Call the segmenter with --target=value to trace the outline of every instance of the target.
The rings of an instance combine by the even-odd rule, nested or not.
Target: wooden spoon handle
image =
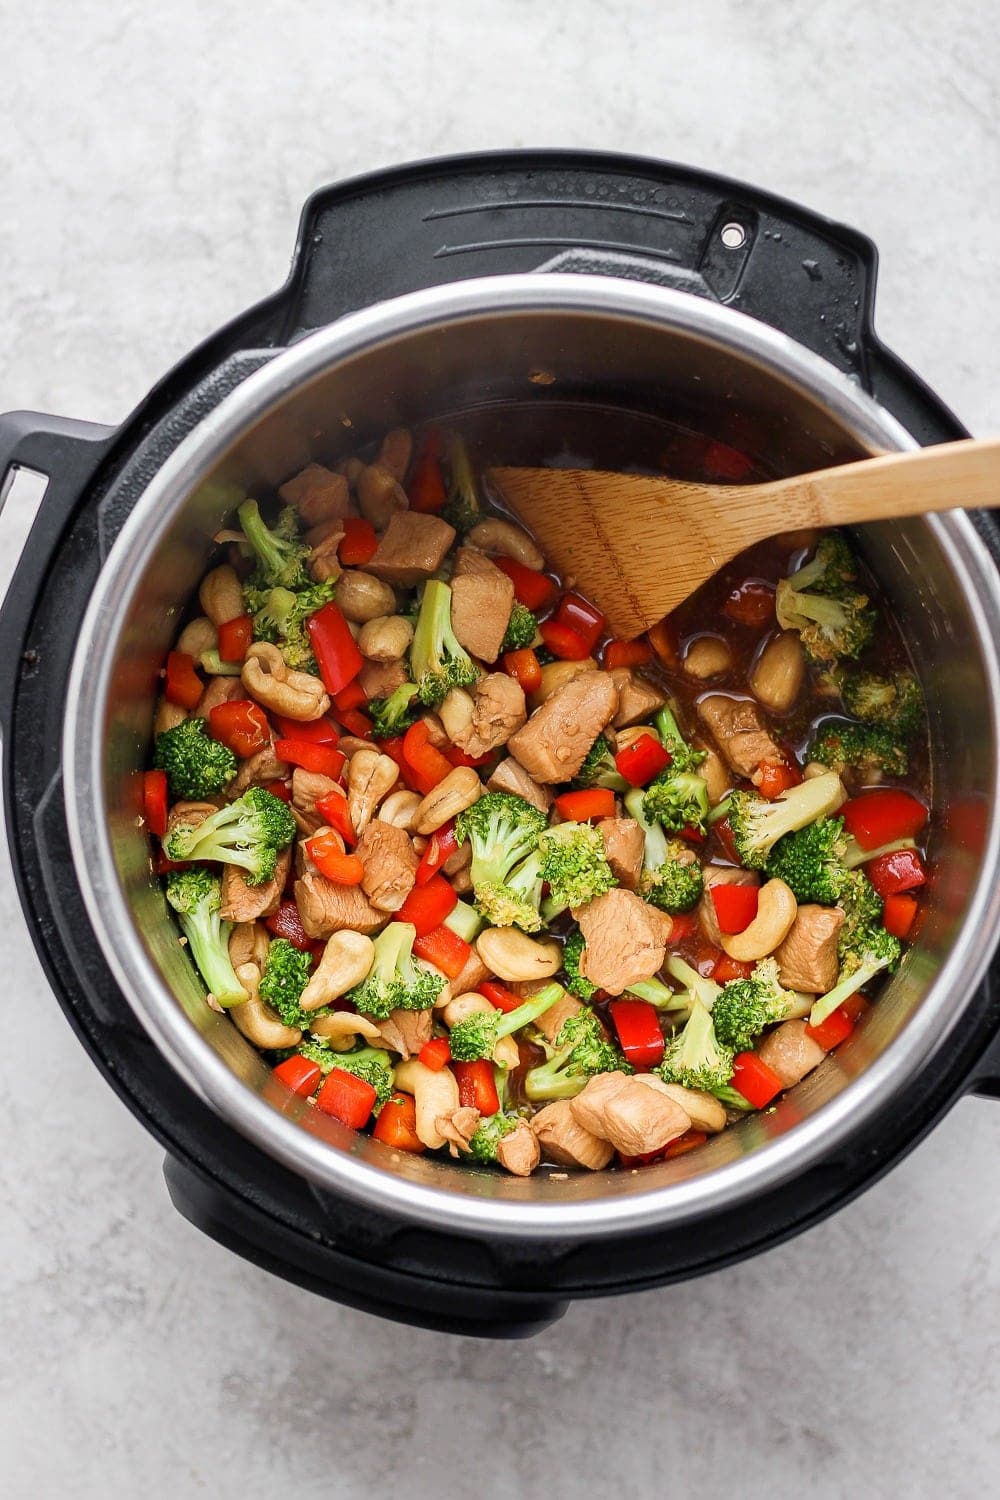
[[[782,502],[789,526],[835,526],[963,508],[1000,507],[1000,439],[965,440],[886,455],[752,487],[763,501]]]

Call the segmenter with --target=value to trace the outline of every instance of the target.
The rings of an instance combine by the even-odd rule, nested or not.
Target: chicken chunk
[[[582,1092],[568,1102],[576,1122],[592,1134],[607,1141],[624,1155],[635,1156],[657,1151],[691,1128],[691,1118],[660,1081],[648,1075],[630,1077],[619,1071],[590,1078]]]
[[[339,792],[338,784],[329,777],[297,767],[292,772],[292,798],[291,807],[300,833],[311,834],[324,825],[326,820],[316,810],[317,801],[332,792]]]
[[[615,668],[611,674],[619,693],[619,704],[613,720],[614,727],[619,728],[648,721],[666,702],[665,694],[645,677],[629,668]]]
[[[510,1174],[525,1177],[529,1176],[540,1161],[540,1150],[538,1141],[527,1120],[521,1119],[512,1132],[500,1140],[497,1147],[497,1160]]]
[[[397,482],[402,483],[409,466],[413,449],[413,440],[411,432],[405,428],[395,428],[386,433],[382,440],[376,460],[377,464],[389,472]]]
[[[613,1155],[613,1149],[608,1142],[595,1136],[577,1122],[571,1109],[571,1100],[558,1100],[543,1107],[531,1120],[531,1127],[545,1156],[557,1164],[599,1171],[608,1165]]]
[[[738,700],[719,694],[713,694],[701,700],[698,705],[699,716],[716,741],[724,757],[740,776],[750,777],[763,760],[785,760],[784,752],[767,730],[758,704],[749,700]]]
[[[504,673],[491,673],[478,680],[473,696],[473,708],[471,721],[452,736],[454,743],[467,754],[476,759],[505,744],[526,722],[526,704],[523,690],[516,680]]]
[[[538,1018],[534,1024],[549,1043],[554,1044],[564,1023],[584,1008],[578,999],[567,993]],[[518,987],[518,994],[527,991],[525,998],[531,993],[536,992],[552,981],[532,981],[528,986]]]
[[[389,921],[389,914],[372,906],[359,886],[346,886],[335,884],[316,872],[308,869],[295,883],[294,892],[305,932],[311,939],[327,938],[335,932],[347,929],[370,935],[380,930]]]
[[[633,983],[650,978],[661,968],[672,929],[671,918],[628,890],[615,888],[571,913],[579,924],[585,945],[580,963],[580,972],[596,986],[618,996]]]
[[[356,853],[363,860],[364,870],[361,887],[371,904],[380,911],[397,912],[414,886],[418,860],[410,838],[404,830],[375,818],[366,826],[357,846]]]
[[[456,550],[452,575],[453,580],[462,576],[485,575],[500,571],[487,555],[475,548],[463,547]]]
[[[711,886],[726,885],[759,886],[761,877],[758,872],[730,866],[710,865],[704,868],[704,890],[698,908],[699,925],[706,939],[717,948],[722,947],[722,936],[711,891]]]
[[[613,874],[621,886],[630,891],[637,890],[642,869],[645,839],[642,827],[634,818],[603,818],[596,825],[604,841],[606,858]]]
[[[836,982],[839,966],[837,949],[840,931],[846,918],[842,908],[810,904],[799,905],[795,920],[787,936],[775,951],[774,956],[779,965],[781,982],[786,988],[806,993],[821,994],[832,988]]]
[[[311,463],[299,473],[279,487],[279,496],[285,504],[295,506],[305,526],[312,527],[325,522],[356,514],[356,509],[350,497],[348,481],[344,475],[332,471],[317,463]]]
[[[194,710],[194,716],[208,720],[211,709],[225,702],[245,699],[246,692],[239,677],[218,675],[210,678]]]
[[[552,803],[552,794],[534,780],[515,758],[508,756],[494,769],[487,782],[487,789],[510,792],[520,796],[543,813],[547,813]]]
[[[781,1080],[784,1087],[792,1087],[822,1062],[826,1055],[822,1047],[806,1034],[807,1019],[793,1019],[782,1023],[767,1035],[757,1048],[758,1056]]]
[[[391,1012],[387,1019],[376,1023],[379,1035],[390,1049],[399,1053],[405,1059],[418,1054],[422,1046],[431,1039],[433,1011],[429,1009],[418,1011],[397,1008]]]
[[[197,827],[209,817],[219,810],[220,803],[205,801],[179,801],[170,808],[163,842],[166,843],[179,825]]]
[[[265,747],[241,762],[236,776],[228,789],[230,795],[239,795],[253,785],[265,786],[271,782],[285,779],[291,771],[289,765],[278,758],[272,745]]]
[[[273,878],[259,885],[248,885],[245,874],[238,866],[224,864],[222,875],[220,916],[222,920],[238,923],[248,923],[273,914],[278,908],[291,865],[292,850],[290,846],[278,854]]]
[[[434,1126],[437,1132],[448,1145],[451,1156],[458,1157],[466,1153],[470,1142],[480,1122],[480,1111],[472,1106],[461,1106],[444,1115],[438,1116],[434,1121]]]
[[[388,697],[408,680],[407,670],[404,659],[399,658],[388,661],[379,661],[366,659],[358,675],[358,683],[369,700]]]
[[[459,642],[471,655],[487,663],[494,663],[499,655],[514,603],[514,586],[512,580],[486,558],[489,571],[458,574],[452,578],[452,627]]]
[[[439,570],[456,535],[454,528],[436,516],[407,510],[393,512],[375,553],[366,565],[367,572],[396,587],[414,587]]]
[[[565,781],[575,776],[598,735],[614,717],[618,706],[618,691],[610,674],[597,670],[582,672],[563,684],[533,713],[528,721],[510,740],[510,750],[527,772],[537,781],[544,784]]]
[[[460,973],[450,982],[450,992],[456,995],[460,995],[478,990],[480,984],[491,977],[491,972],[482,960],[476,948],[472,945],[470,955]]]

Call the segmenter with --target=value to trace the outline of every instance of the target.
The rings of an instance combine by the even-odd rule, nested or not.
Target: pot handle
[[[969,1087],[971,1093],[980,1097],[1000,1100],[1000,1028],[975,1065]],[[1000,1013],[1000,954],[994,958],[990,971],[984,983],[995,1012]]]

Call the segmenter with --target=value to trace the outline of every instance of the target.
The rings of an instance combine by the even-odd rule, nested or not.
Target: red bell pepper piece
[[[918,888],[924,885],[927,879],[925,868],[919,853],[914,850],[905,849],[881,855],[865,864],[864,871],[876,891],[884,900]]]
[[[430,429],[425,435],[415,458],[406,488],[410,509],[418,513],[429,514],[440,513],[447,501],[447,492],[442,473],[441,460],[443,449],[443,437],[439,429]]]
[[[365,661],[350,631],[346,619],[332,599],[307,619],[306,626],[323,683],[329,693],[334,696],[358,675]]]
[[[684,1154],[704,1144],[708,1138],[706,1132],[692,1128],[668,1144],[662,1152],[664,1160],[669,1160]]]
[[[273,914],[264,919],[265,925],[273,936],[284,938],[300,951],[307,952],[311,950],[313,940],[305,932],[297,905],[294,900],[283,900]]]
[[[723,613],[736,623],[746,626],[760,628],[775,616],[775,589],[773,585],[757,579],[748,579],[731,592],[722,607]]]
[[[243,614],[223,623],[218,628],[219,654],[221,661],[228,663],[240,662],[244,660],[253,641],[253,621],[251,615]]]
[[[710,441],[704,450],[703,461],[704,472],[707,478],[737,482],[743,479],[751,472],[753,465],[752,460],[744,453],[721,441]]]
[[[334,704],[339,718],[343,713],[364,707],[368,701],[367,694],[356,679],[350,683],[338,693],[334,695]]]
[[[185,870],[191,868],[191,861],[171,861],[160,849],[156,856],[154,866],[155,873],[160,876],[164,876],[173,872]]]
[[[558,592],[558,586],[554,580],[546,574],[506,557],[495,557],[493,560],[496,566],[510,578],[514,585],[516,599],[536,614],[551,604]]]
[[[657,775],[671,764],[671,757],[657,738],[650,734],[643,734],[617,752],[615,760],[618,771],[633,787],[645,786]]]
[[[423,885],[412,887],[396,916],[396,920],[412,924],[416,929],[418,937],[425,937],[439,927],[454,908],[458,899],[452,887],[442,875],[433,873]]]
[[[603,665],[606,670],[610,671],[620,668],[638,667],[650,663],[653,659],[653,652],[648,640],[642,639],[631,641],[613,639],[605,646],[603,654]]]
[[[282,738],[275,742],[275,753],[280,760],[310,772],[328,777],[336,781],[342,773],[347,757],[332,745],[320,744],[292,738]]]
[[[458,844],[455,834],[455,827],[453,819],[431,834],[414,874],[417,887],[426,885],[453,853],[457,852]]]
[[[316,1097],[316,1106],[348,1127],[359,1131],[368,1121],[377,1098],[376,1090],[370,1083],[351,1072],[334,1067],[327,1075]]]
[[[914,896],[903,893],[890,893],[884,899],[883,925],[890,934],[900,940],[907,939],[918,911],[918,901]],[[892,856],[883,856],[884,859]]]
[[[442,1070],[451,1059],[449,1040],[443,1036],[428,1041],[419,1049],[418,1060],[425,1066],[436,1072]]]
[[[425,796],[454,769],[448,759],[429,742],[429,727],[423,720],[418,720],[406,731],[402,745],[402,756],[418,791]]]
[[[372,1133],[373,1138],[389,1148],[419,1154],[426,1150],[416,1131],[415,1101],[412,1095],[400,1093],[391,1096],[378,1115]]]
[[[291,789],[287,782],[274,781],[267,784],[267,790],[274,796],[287,804],[291,802],[292,798]]]
[[[208,716],[209,730],[212,737],[224,744],[239,758],[247,759],[271,743],[270,729],[266,715],[259,705],[248,699],[242,699],[220,703],[211,709]]]
[[[631,1065],[636,1068],[653,1068],[662,1060],[664,1049],[664,1039],[657,1011],[650,1003],[638,999],[618,999],[611,1001],[608,1008],[623,1052]]]
[[[453,768],[465,766],[477,768],[483,765],[492,758],[495,752],[491,751],[480,757],[472,757],[455,745],[449,745],[443,752]]]
[[[724,818],[714,825],[714,830],[728,859],[737,864],[741,863],[740,857],[737,850],[728,818]]]
[[[744,932],[758,914],[759,890],[754,886],[728,885],[719,884],[709,887],[720,931],[728,936]]]
[[[358,710],[353,709],[345,711],[338,711],[337,717],[346,732],[358,738],[367,739],[371,738],[372,722],[370,718]]]
[[[754,967],[752,963],[738,961],[725,954],[721,954],[712,961],[709,976],[719,984],[724,984],[733,980],[748,978],[752,975]]]
[[[281,1082],[295,1094],[306,1097],[312,1094],[322,1075],[319,1065],[304,1056],[294,1055],[285,1059],[273,1068],[273,1076]]]
[[[318,833],[306,841],[305,848],[307,854],[322,876],[338,885],[351,886],[359,885],[364,875],[364,864],[356,854],[345,853],[341,848],[339,837],[328,829]]]
[[[586,659],[591,655],[591,651],[584,638],[575,631],[556,620],[550,620],[542,623],[539,628],[545,646],[558,658],[573,661]]]
[[[669,941],[671,948],[693,936],[697,930],[698,918],[696,910],[684,913],[672,914],[671,919],[671,928]]]
[[[193,657],[187,653],[172,650],[167,656],[165,682],[165,696],[167,701],[191,711],[197,706],[204,690],[204,684],[197,674]]]
[[[524,997],[517,994],[496,981],[485,980],[478,987],[478,992],[488,999],[495,1008],[506,1014],[518,1009],[524,1002]]]
[[[500,1106],[491,1063],[486,1060],[469,1062],[453,1062],[451,1066],[459,1085],[460,1106],[474,1107],[485,1117],[496,1114]]]
[[[563,595],[556,613],[556,621],[579,636],[586,646],[588,655],[592,653],[605,628],[607,618],[598,608],[577,592],[569,591]]]
[[[281,737],[288,740],[305,741],[315,744],[336,746],[339,736],[337,729],[328,718],[324,717],[310,722],[301,722],[274,713],[273,718]]]
[[[847,802],[838,810],[848,832],[855,838],[862,849],[874,849],[902,838],[914,837],[925,825],[928,815],[927,807],[909,792],[893,788],[884,788],[863,793]]]
[[[148,831],[155,836],[161,838],[166,834],[168,815],[168,785],[166,773],[162,770],[157,769],[146,771],[143,776],[143,801],[144,817]]]
[[[345,566],[361,566],[369,561],[377,549],[378,541],[374,525],[368,518],[348,516],[343,519],[344,535],[338,547],[338,554],[341,564]]]
[[[826,1051],[831,1051],[849,1037],[854,1029],[854,1020],[841,1006],[817,1026],[807,1026],[804,1033]]]
[[[533,693],[539,689],[542,681],[541,668],[535,650],[529,646],[503,655],[502,662],[504,671],[518,682],[525,694]]]
[[[759,1109],[764,1108],[784,1087],[778,1075],[752,1051],[736,1054],[731,1086],[744,1096],[753,1107]]]
[[[472,950],[469,944],[450,928],[442,923],[431,931],[416,938],[413,945],[413,954],[436,967],[449,979],[457,979],[471,958]]]
[[[568,821],[585,822],[594,819],[614,817],[615,805],[614,793],[609,789],[596,787],[567,792],[555,798],[555,806],[561,817]]]
[[[316,800],[315,806],[327,826],[334,829],[351,848],[357,844],[357,835],[354,830],[350,815],[347,798],[339,792],[333,791]]]
[[[672,616],[667,616],[649,629],[647,637],[654,652],[661,664],[669,669],[676,670],[680,664],[678,631]]]
[[[762,760],[759,765],[758,775],[753,781],[761,795],[769,800],[774,800],[791,787],[801,784],[803,778],[797,767],[783,761]]]

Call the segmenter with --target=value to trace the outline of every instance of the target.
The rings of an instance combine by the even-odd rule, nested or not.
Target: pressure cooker
[[[3,606],[0,693],[5,807],[14,869],[25,917],[56,998],[99,1070],[164,1148],[166,1185],[176,1208],[207,1234],[258,1265],[333,1299],[420,1326],[499,1336],[525,1335],[557,1319],[572,1299],[650,1288],[711,1270],[780,1242],[842,1205],[895,1163],[967,1091],[1000,1096],[1000,969],[989,972],[1000,934],[1000,532],[988,516],[963,512],[862,528],[855,539],[897,612],[923,683],[929,709],[934,809],[931,898],[919,938],[854,1036],[770,1112],[750,1117],[690,1154],[637,1171],[507,1177],[431,1158],[396,1156],[287,1094],[227,1019],[211,1009],[178,943],[151,863],[139,792],[163,657],[221,524],[240,497],[269,489],[314,458],[331,463],[392,427],[460,413],[563,407],[648,423],[679,412],[694,431],[731,441],[735,423],[764,468],[776,475],[963,436],[959,422],[874,333],[875,246],[861,234],[734,181],[662,162],[593,153],[535,151],[454,158],[396,168],[319,191],[305,205],[288,283],[190,353],[116,430],[23,411],[0,417],[0,497],[22,467],[46,475],[48,485]],[[514,421],[504,462],[520,461]]]

